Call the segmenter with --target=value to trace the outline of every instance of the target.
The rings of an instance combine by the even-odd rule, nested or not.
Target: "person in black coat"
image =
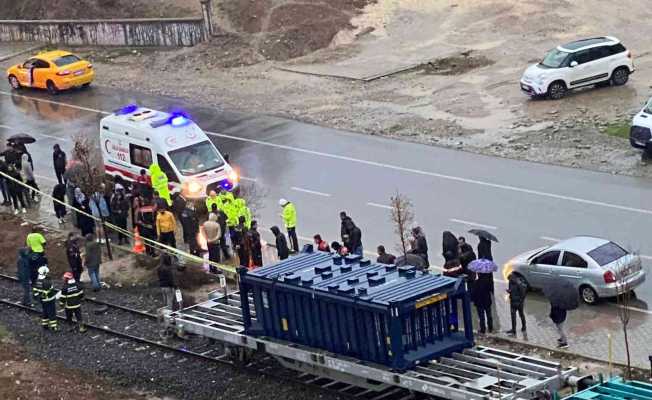
[[[511,326],[511,330],[507,331],[506,333],[513,336],[516,335],[516,313],[518,312],[521,320],[522,332],[526,332],[526,321],[524,313],[524,304],[527,293],[527,284],[519,277],[514,273],[510,273],[508,280],[508,287],[507,291],[510,297]]]
[[[471,298],[477,310],[479,318],[479,333],[483,334],[487,332],[492,333],[493,331],[493,320],[491,312],[492,300],[492,293],[491,289],[493,281],[492,275],[485,273],[478,273],[476,281],[474,282],[471,294]]]
[[[280,260],[286,260],[289,256],[289,251],[286,238],[277,226],[272,226],[270,229],[275,237],[275,242],[278,256]]]
[[[65,183],[63,177],[65,173],[67,160],[66,159],[66,154],[60,148],[59,144],[55,144],[53,147],[53,164],[55,173],[59,184]]]
[[[57,183],[53,188],[52,197],[59,201],[53,201],[53,205],[55,213],[59,223],[62,224],[66,221],[64,219],[67,212],[65,204],[66,188],[65,184],[61,183]]]
[[[162,291],[164,304],[171,310],[174,310],[175,298],[174,299],[176,285],[175,278],[172,266],[172,260],[171,256],[167,254],[163,254],[157,272],[159,280],[159,285]]]
[[[238,221],[238,225],[236,225],[234,232],[235,233],[232,237],[238,255],[239,261],[239,265],[248,268],[250,259],[249,258],[249,251],[248,244],[246,238],[248,231],[246,227],[246,220],[244,216],[240,216]]]
[[[29,248],[21,248],[18,250],[17,269],[17,276],[20,283],[23,289],[23,297],[22,304],[25,306],[32,306],[32,290],[31,286],[32,280],[32,269],[30,261],[29,252]]]
[[[2,206],[7,206],[11,205],[11,198],[9,194],[8,187],[8,179],[4,175],[0,175],[0,191],[2,192],[3,200]],[[8,165],[4,160],[0,159],[0,172],[4,174],[8,174]]]
[[[73,231],[68,234],[68,238],[65,243],[67,260],[68,260],[69,266],[74,278],[78,282],[80,282],[81,274],[83,269],[82,264],[81,252],[78,241],[79,239]]]
[[[24,182],[19,172],[13,164],[8,165],[8,174],[12,179],[7,180],[8,191],[14,206],[14,213],[17,214],[21,209],[23,213],[26,213],[25,191],[23,187],[19,182]]]
[[[113,223],[126,232],[129,214],[131,209],[129,200],[127,199],[122,185],[118,186],[116,184],[116,191],[110,201],[110,212]],[[118,244],[128,243],[129,241],[126,234],[118,230]]]
[[[251,228],[247,231],[246,238],[247,245],[249,249],[252,262],[254,268],[263,266],[262,248],[260,235],[257,229],[257,221],[254,219],[251,223]]]
[[[349,237],[350,239],[351,234],[351,230],[355,225],[350,217],[343,211],[340,212],[341,226],[341,235],[342,241],[345,245]]]
[[[184,209],[180,213],[179,217],[182,229],[184,243],[188,244],[189,252],[194,255],[199,255],[199,247],[197,243],[197,235],[199,231],[199,221],[195,211],[193,202],[187,202]]]
[[[414,247],[411,251],[411,253],[420,256],[425,262],[425,266],[429,268],[428,247],[427,240],[425,235],[420,227],[416,227],[412,229],[412,233],[414,240]]]
[[[481,237],[479,239],[479,243],[477,249],[478,250],[477,255],[479,259],[485,259],[493,261],[493,258],[491,248],[491,241],[485,238]]]
[[[442,237],[442,254],[446,262],[459,258],[459,250],[458,241],[456,237],[449,231],[444,231]]]

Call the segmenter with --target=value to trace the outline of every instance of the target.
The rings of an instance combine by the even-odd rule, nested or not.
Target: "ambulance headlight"
[[[230,170],[228,173],[227,177],[230,183],[234,185],[238,183],[239,181],[239,176],[236,170]]]
[[[194,181],[184,182],[183,189],[184,194],[188,197],[193,198],[201,197],[203,194],[204,187],[200,182]]]

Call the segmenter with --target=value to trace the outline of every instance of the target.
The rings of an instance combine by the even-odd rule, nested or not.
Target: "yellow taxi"
[[[10,86],[15,90],[25,87],[47,89],[50,94],[56,94],[60,91],[76,87],[85,87],[90,85],[93,80],[95,75],[93,67],[91,63],[67,51],[56,50],[41,53],[28,59],[28,60],[21,64],[14,65],[7,70],[7,75]]]

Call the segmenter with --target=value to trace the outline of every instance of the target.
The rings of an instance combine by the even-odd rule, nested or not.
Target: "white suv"
[[[540,63],[530,66],[524,73],[520,82],[521,90],[532,96],[547,96],[552,99],[560,99],[571,89],[595,84],[602,85],[624,85],[628,80],[629,76],[634,70],[631,52],[624,47],[617,38],[609,37],[598,37],[575,41],[558,47],[550,51]]]

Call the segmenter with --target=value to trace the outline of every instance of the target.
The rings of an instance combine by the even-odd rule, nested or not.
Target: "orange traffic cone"
[[[132,249],[133,253],[141,254],[145,252],[145,247],[143,242],[139,233],[138,227],[135,227],[134,232],[134,245]]]

